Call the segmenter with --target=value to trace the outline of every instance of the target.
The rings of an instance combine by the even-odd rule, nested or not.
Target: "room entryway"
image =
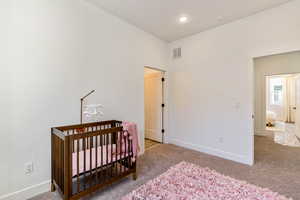
[[[165,82],[164,76],[165,72],[161,70],[155,68],[149,67],[144,67],[144,92],[145,126],[145,150],[151,148],[160,143],[164,143],[164,109],[165,105],[164,98],[164,80]]]
[[[294,147],[300,147],[300,140],[297,135],[296,120],[296,116],[299,111],[297,103],[297,96],[299,95],[300,87],[296,84],[298,79],[300,79],[300,74],[284,74],[280,75],[266,76],[266,129],[268,133],[274,136],[274,142],[283,145]]]
[[[269,145],[268,146],[272,146],[275,155],[280,153],[285,150],[292,152],[292,149],[299,149],[300,145],[300,63],[300,51],[261,57],[254,59],[255,85],[255,133],[255,142],[263,140],[267,141]],[[259,150],[255,143],[255,161],[257,161],[257,155]],[[292,162],[289,160],[284,159],[286,162]],[[261,155],[270,156],[265,154]]]

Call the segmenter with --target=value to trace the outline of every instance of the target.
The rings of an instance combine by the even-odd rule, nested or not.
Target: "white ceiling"
[[[149,32],[166,41],[173,41],[199,32],[227,23],[282,4],[291,0],[87,0],[107,11],[148,32]],[[178,24],[178,18],[183,14],[189,16],[190,22],[186,24]]]

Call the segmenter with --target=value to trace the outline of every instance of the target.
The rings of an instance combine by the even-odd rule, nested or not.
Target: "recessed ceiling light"
[[[179,19],[179,23],[184,24],[188,22],[189,20],[190,19],[186,16],[181,16]]]

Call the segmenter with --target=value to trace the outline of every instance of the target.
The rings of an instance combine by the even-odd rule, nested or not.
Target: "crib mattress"
[[[73,152],[72,163],[72,168],[73,166],[72,172],[73,176],[75,176],[79,173],[80,174],[86,171],[89,171],[99,167],[122,159],[123,158],[128,156],[130,154],[126,153],[118,154],[117,156],[116,151],[116,144],[112,144],[114,145],[106,145],[98,147],[97,155],[97,165],[96,162],[96,148],[92,148],[92,156],[91,163],[93,164],[90,164],[90,151],[88,148],[85,152],[80,150],[79,155],[79,171],[77,171],[77,152]],[[86,154],[85,161],[86,159],[85,166],[85,171],[84,168],[84,154]]]

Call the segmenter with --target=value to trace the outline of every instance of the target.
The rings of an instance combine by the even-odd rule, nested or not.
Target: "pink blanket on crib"
[[[128,131],[128,133],[129,133],[132,140],[133,155],[135,159],[136,158],[140,150],[139,144],[138,137],[137,125],[134,123],[128,122],[124,122],[122,123],[123,129],[124,131]]]
[[[88,148],[85,152],[80,150],[79,155],[79,163],[78,161],[79,167],[77,171],[77,152],[73,153],[72,164],[73,169],[72,172],[73,176],[74,176],[83,172],[88,171],[97,167],[103,166],[110,163],[121,159],[128,156],[129,155],[128,153],[124,154],[124,153],[116,155],[116,145],[114,144],[112,145],[103,146],[98,147],[97,154],[97,166],[96,163],[96,148],[92,148],[92,156],[91,163],[92,163],[90,166],[90,151]],[[84,154],[86,154],[85,158],[86,162],[85,169],[84,166]]]

